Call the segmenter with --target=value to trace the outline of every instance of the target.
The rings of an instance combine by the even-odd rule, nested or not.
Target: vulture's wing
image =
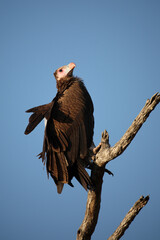
[[[72,146],[67,153],[68,156],[72,163],[74,163],[75,159],[79,156],[82,160],[83,159],[85,158],[88,152],[88,150],[92,143],[93,139],[94,118],[93,117],[93,104],[90,96],[83,83],[81,81],[76,84],[78,85],[79,83],[79,88],[75,84],[71,93],[71,97],[69,98],[68,103],[70,107],[70,117],[71,117],[73,121],[65,131],[66,134],[70,140],[71,146]]]
[[[36,126],[43,120],[43,118],[49,119],[53,105],[54,105],[54,99],[51,103],[47,104],[32,108],[26,111],[28,113],[32,112],[34,113],[30,116],[29,121],[29,123],[25,131],[25,133],[26,135],[33,131]]]

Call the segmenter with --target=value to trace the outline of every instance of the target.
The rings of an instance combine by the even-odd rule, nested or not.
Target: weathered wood
[[[95,189],[94,190],[90,190],[89,189],[88,196],[86,207],[86,211],[84,219],[78,231],[77,232],[77,240],[90,240],[91,238],[91,236],[95,229],[98,219],[99,212],[100,208],[101,198],[101,191],[103,178],[104,172],[104,168],[101,168],[101,169],[95,165],[94,166],[92,170],[92,180],[95,185]],[[97,180],[98,178],[98,182]]]
[[[95,229],[98,219],[99,212],[100,208],[101,198],[101,192],[103,180],[103,176],[105,171],[105,166],[101,167],[100,168],[97,164],[93,163],[92,168],[91,175],[91,179],[94,186],[94,188],[88,191],[88,195],[86,207],[86,211],[84,219],[78,231],[77,232],[77,240],[90,240],[91,238],[91,236]],[[102,151],[105,148],[109,147],[109,141],[108,143],[109,138],[108,133],[105,131],[106,132],[102,133],[101,146]]]
[[[135,119],[131,125],[123,136],[113,147],[107,148],[102,151],[99,151],[96,156],[96,162],[99,167],[103,166],[109,162],[110,161],[114,159],[124,152],[124,151],[128,146],[136,135],[139,130],[142,126],[145,121],[146,121],[150,114],[154,109],[160,101],[160,94],[158,93],[157,93],[153,95],[149,101],[149,99],[147,100],[145,105],[141,111]]]
[[[146,196],[145,199],[142,195],[140,198],[129,211],[126,215],[125,217],[120,224],[113,234],[107,239],[110,240],[119,240],[124,234],[126,230],[130,225],[134,219],[140,211],[147,203],[149,200],[149,196]]]

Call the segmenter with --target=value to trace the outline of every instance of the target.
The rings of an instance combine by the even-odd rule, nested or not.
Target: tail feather
[[[58,152],[60,153],[55,152],[51,149],[50,149],[47,154],[47,172],[50,173],[50,174],[54,181],[57,187],[57,192],[60,194],[62,191],[64,183],[68,183],[69,181],[67,166],[67,161],[63,152]]]
[[[63,152],[59,152],[61,153],[56,153],[57,156],[56,161],[58,172],[58,179],[57,179],[59,182],[68,183],[68,173],[67,166],[67,162],[66,160]]]
[[[61,194],[61,193],[63,189],[64,183],[59,182],[55,185],[57,185],[57,193]]]
[[[79,182],[85,189],[86,190],[90,188],[91,188],[92,184],[92,182],[87,172],[84,167],[83,167],[81,163],[77,162],[77,168],[75,172],[75,176],[76,178]]]

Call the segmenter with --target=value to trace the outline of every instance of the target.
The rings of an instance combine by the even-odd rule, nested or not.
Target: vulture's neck
[[[57,88],[59,93],[62,93],[63,92],[71,86],[75,80],[74,78],[64,79],[66,78],[59,80],[57,82]]]

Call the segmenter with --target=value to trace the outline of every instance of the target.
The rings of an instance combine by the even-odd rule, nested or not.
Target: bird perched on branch
[[[84,167],[84,166],[87,161],[87,157],[88,151],[92,143],[93,139],[94,118],[93,115],[93,104],[90,96],[83,82],[80,78],[73,76],[73,71],[76,65],[73,62],[57,69],[54,74],[57,85],[57,93],[54,99],[48,104],[32,108],[26,111],[28,113],[33,112],[29,119],[29,123],[25,131],[25,134],[29,134],[45,117],[46,123],[44,134],[43,149],[39,156],[46,165],[48,175],[50,174],[57,186],[57,192],[61,194],[65,182],[72,186],[74,185],[70,182],[74,176],[86,190],[91,187],[92,183],[90,178]]]

